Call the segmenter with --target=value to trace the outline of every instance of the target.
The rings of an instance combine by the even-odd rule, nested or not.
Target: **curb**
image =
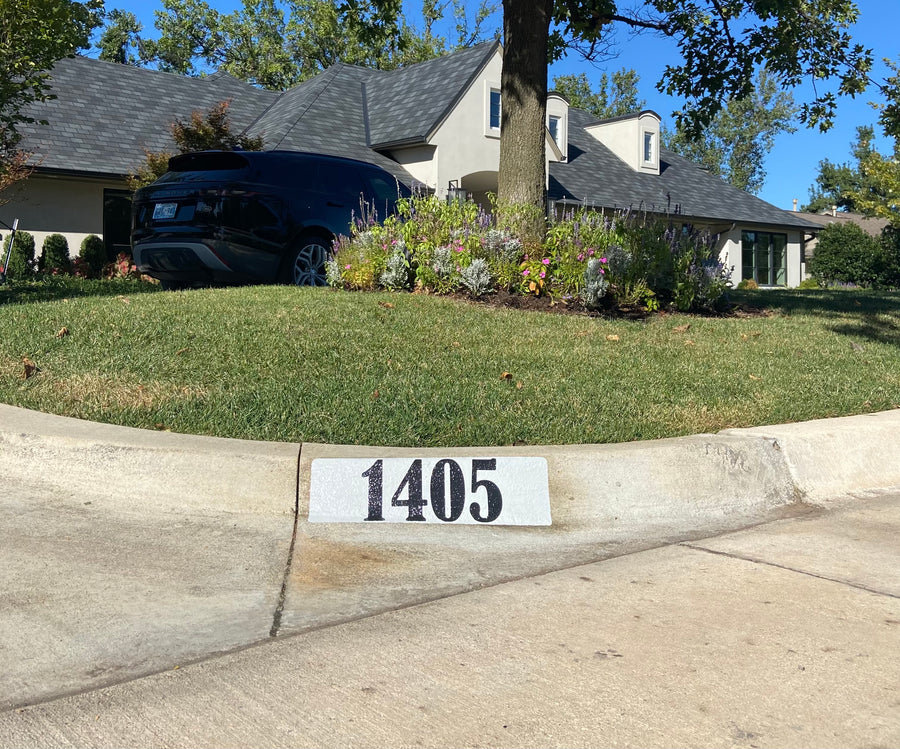
[[[98,502],[141,511],[151,502],[154,509],[201,514],[240,512],[263,514],[294,514],[296,503],[299,445],[230,439],[150,431],[52,415],[0,404],[0,451],[3,475],[62,499],[71,496],[87,496]]]
[[[301,521],[307,517],[310,466],[315,457],[538,456],[547,458],[554,530],[582,530],[608,523],[643,523],[655,525],[733,521],[760,516],[799,501],[824,506],[839,496],[900,488],[900,410],[777,426],[725,430],[720,433],[622,444],[484,448],[390,448],[261,442],[147,431],[56,416],[0,404],[0,444],[4,476],[63,498],[89,496],[124,509],[143,510],[149,501],[155,509],[204,514],[232,512],[289,515],[297,509]]]

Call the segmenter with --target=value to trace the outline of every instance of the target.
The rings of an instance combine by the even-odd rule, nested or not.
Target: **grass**
[[[736,300],[765,309],[768,316],[717,318],[662,314],[635,321],[505,310],[425,295],[350,293],[308,288],[256,287],[162,293],[147,284],[61,281],[0,287],[0,402],[53,413],[144,428],[262,440],[427,446],[620,442],[900,408],[900,294],[881,292],[813,291],[765,291],[736,294]],[[24,380],[23,356],[39,369]]]

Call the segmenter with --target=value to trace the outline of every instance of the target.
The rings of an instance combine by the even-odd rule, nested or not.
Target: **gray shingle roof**
[[[397,143],[424,142],[451,109],[493,55],[499,42],[485,42],[453,54],[374,76],[366,86],[370,130],[369,143],[375,148]]]
[[[41,168],[116,174],[132,173],[143,160],[144,150],[157,151],[174,149],[169,128],[174,119],[188,119],[193,111],[205,111],[221,101],[232,100],[229,112],[233,128],[240,132],[279,96],[275,93],[258,89],[221,72],[206,78],[192,78],[82,57],[59,60],[51,72],[52,89],[58,98],[33,107],[29,114],[50,123],[23,126],[24,145],[40,159]]]
[[[263,136],[266,148],[315,152],[351,157],[381,166],[409,185],[411,178],[401,166],[378,150],[390,143],[424,142],[485,66],[498,46],[492,41],[440,58],[388,73],[340,64],[282,94],[258,89],[223,73],[197,79],[79,57],[59,61],[52,71],[52,86],[59,98],[34,107],[32,115],[51,124],[23,126],[24,146],[38,155],[41,168],[100,174],[129,174],[143,161],[144,151],[172,150],[169,126],[175,118],[187,119],[193,111],[205,111],[222,100],[231,99],[230,116],[234,130]],[[569,109],[569,162],[550,165],[550,198],[571,198],[591,205],[678,213],[693,218],[815,229],[818,225],[795,213],[783,211],[720,180],[673,153],[661,150],[661,175],[638,174],[583,129],[595,120],[584,111]]]
[[[315,152],[352,158],[375,164],[384,168],[406,183],[411,181],[409,174],[394,161],[367,146],[363,84],[378,72],[358,67],[339,64],[285,93],[252,125],[251,132],[264,135],[267,147],[285,150]]]
[[[817,225],[798,214],[782,210],[709,174],[692,162],[666,149],[660,149],[660,175],[636,173],[583,128],[597,121],[583,110],[569,109],[568,163],[551,163],[549,197],[555,200],[569,198],[599,207],[637,209],[665,213],[677,212],[687,217],[729,222],[750,223],[817,229]]]

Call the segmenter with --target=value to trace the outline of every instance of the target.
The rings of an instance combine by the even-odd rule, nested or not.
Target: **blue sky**
[[[791,209],[794,197],[803,205],[809,199],[809,187],[813,184],[820,160],[826,158],[838,163],[850,160],[850,147],[857,125],[876,124],[877,114],[867,103],[877,98],[877,92],[870,91],[854,99],[841,99],[833,128],[825,134],[798,125],[796,133],[780,135],[766,160],[766,181],[759,197],[784,209]],[[595,85],[602,72],[612,72],[622,68],[634,68],[641,76],[641,95],[649,107],[671,122],[671,112],[680,108],[682,103],[656,91],[655,85],[667,63],[678,59],[677,51],[671,41],[652,36],[623,34],[617,41],[616,57],[599,66],[588,64],[575,55],[553,65],[550,70],[550,83],[555,75],[585,72]],[[852,32],[856,41],[872,49],[877,62],[875,77],[885,77],[886,69],[880,62],[883,57],[900,59],[900,2],[896,0],[857,0],[861,18]],[[149,0],[106,0],[107,9],[118,8],[134,12],[145,27],[145,34],[152,35],[154,11],[161,8],[161,2]],[[221,11],[228,12],[240,6],[239,0],[212,0],[211,5]],[[795,101],[802,101],[809,96],[808,89],[794,90]],[[876,143],[882,151],[889,150],[889,143],[883,138]],[[499,12],[488,27],[500,27]],[[406,0],[411,9],[421,6],[412,0]],[[409,19],[415,21],[412,11]]]

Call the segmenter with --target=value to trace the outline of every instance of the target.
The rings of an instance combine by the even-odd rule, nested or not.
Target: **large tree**
[[[543,136],[547,88],[547,62],[563,54],[572,39],[587,44],[589,55],[596,44],[603,48],[612,29],[621,28],[664,35],[674,40],[682,58],[667,67],[656,87],[685,101],[677,121],[688,131],[697,131],[710,122],[726,101],[744,99],[752,93],[757,70],[764,66],[777,85],[791,87],[809,79],[816,83],[815,97],[801,106],[801,119],[810,125],[826,129],[831,123],[838,94],[857,94],[865,89],[872,52],[852,42],[848,30],[859,13],[851,0],[635,0],[620,6],[612,0],[504,0],[504,62],[502,82],[504,97],[498,198],[503,202],[530,204],[533,214],[543,206],[544,165]],[[540,224],[523,225],[531,237],[540,236]],[[828,79],[836,80],[836,87],[825,86]]]
[[[49,72],[55,62],[89,46],[90,33],[99,25],[102,0],[87,0],[81,3],[70,0],[0,0],[0,191],[28,173],[25,154],[19,149],[20,137],[18,126],[36,121],[26,113],[29,105],[52,98],[49,88]]]

